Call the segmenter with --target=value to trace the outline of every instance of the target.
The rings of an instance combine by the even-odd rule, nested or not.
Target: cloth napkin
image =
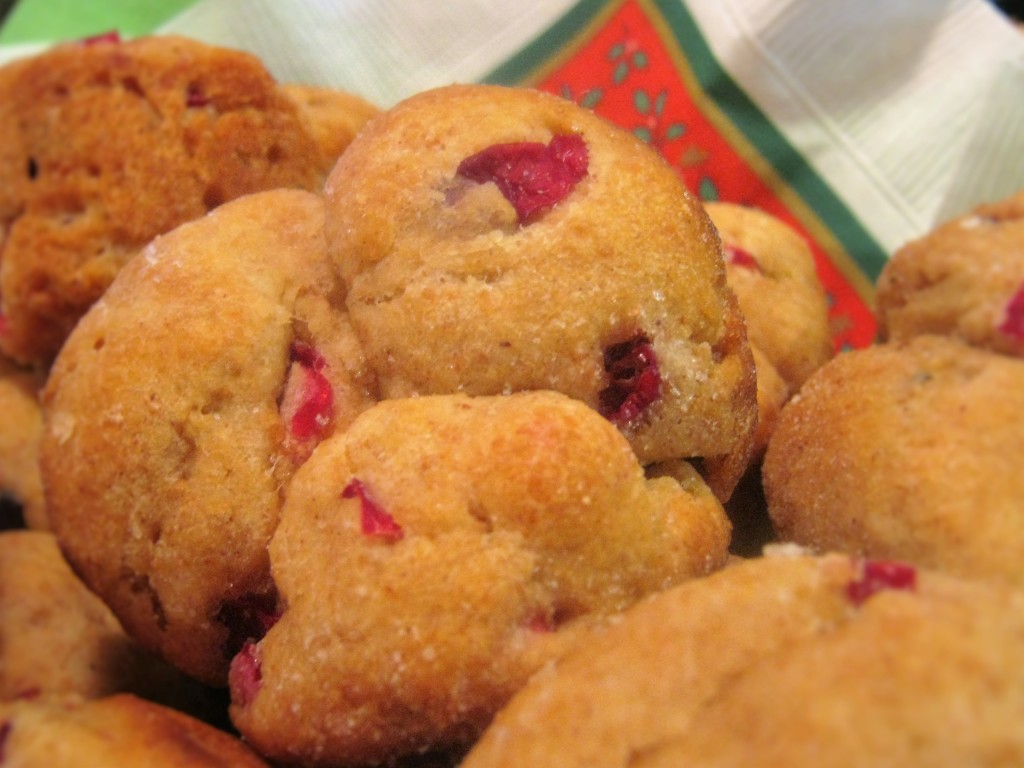
[[[77,0],[19,0],[0,31],[0,62],[35,52],[52,43],[117,29],[126,37],[151,33],[181,34],[255,53],[282,82],[302,82],[350,90],[386,107],[420,90],[453,82],[485,82],[536,87],[566,96],[616,122],[654,146],[701,198],[757,205],[785,220],[808,239],[830,298],[837,346],[847,348],[871,343],[875,332],[872,308],[874,280],[892,251],[942,221],[984,201],[997,199],[1024,187],[1024,31],[986,0],[900,0],[523,0],[450,0],[444,3],[390,0],[135,0],[82,3]]]

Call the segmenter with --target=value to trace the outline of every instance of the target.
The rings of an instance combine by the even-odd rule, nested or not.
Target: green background
[[[0,44],[47,42],[81,38],[115,30],[127,38],[151,32],[157,27],[193,4],[196,0],[114,0],[110,2],[97,2],[93,0],[19,0],[15,3],[0,1],[0,10],[13,4],[0,32]]]

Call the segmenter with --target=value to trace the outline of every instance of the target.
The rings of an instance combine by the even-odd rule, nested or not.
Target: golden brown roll
[[[686,487],[670,477],[647,479],[623,435],[586,405],[555,392],[527,392],[504,396],[439,395],[384,400],[359,416],[349,429],[323,441],[290,483],[280,525],[270,544],[271,567],[283,611],[263,638],[243,649],[231,666],[232,720],[250,743],[273,760],[310,766],[357,766],[468,746],[502,704],[534,672],[583,637],[596,624],[648,594],[719,568],[726,560],[730,526],[720,504],[693,469]]]
[[[46,766],[50,768],[76,768],[80,766],[125,765],[140,768],[267,768],[267,764],[236,737],[182,713],[128,694],[120,694],[88,701],[74,696],[39,698],[0,703],[0,753],[11,766]]]
[[[523,765],[574,768],[833,766],[926,765],[933,766],[1010,766],[1024,760],[1022,661],[1024,657],[1024,595],[999,585],[958,580],[891,561],[862,561],[839,555],[817,557],[799,553],[755,558],[653,596],[537,674],[496,718],[462,764],[463,768],[510,768]]]
[[[783,410],[765,456],[762,472],[769,513],[779,537],[822,550],[840,550],[869,557],[900,559],[969,577],[990,578],[1024,586],[1024,571],[1018,554],[1024,542],[1019,503],[1024,494],[1024,476],[1018,469],[1024,446],[1020,415],[1024,410],[1024,361],[978,349],[946,336],[919,336],[904,342],[883,344],[843,353],[818,370]]]
[[[51,532],[20,530],[0,533],[0,700],[25,699],[54,695],[75,694],[88,699],[126,692],[220,722],[225,719],[214,694],[143,649],[127,635],[107,606],[79,580],[63,557]]]
[[[77,326],[53,366],[44,396],[45,425],[40,450],[48,513],[65,554],[86,583],[106,601],[132,636],[189,673],[211,684],[224,684],[229,663],[272,595],[266,547],[275,528],[288,479],[321,438],[344,426],[372,401],[373,383],[366,370],[325,255],[322,199],[302,190],[275,190],[242,197],[155,240],[120,272],[109,290]]]
[[[1023,190],[1002,200],[981,205],[943,224],[898,249],[882,270],[877,283],[877,308],[880,339],[902,341],[923,334],[948,335],[970,344],[1017,357],[1024,357],[1024,194]]]
[[[728,287],[717,235],[702,207],[662,158],[635,137],[566,100],[532,90],[470,85],[435,89],[409,98],[370,123],[351,144],[326,183],[328,246],[348,292],[347,302],[354,327],[385,397],[461,392],[478,396],[539,389],[560,391],[600,411],[619,425],[643,463],[680,459],[699,459],[717,493],[725,499],[748,461],[756,413],[754,368],[739,309]]]
[[[729,285],[735,292],[745,319],[750,344],[760,350],[792,392],[796,392],[809,375],[833,356],[834,346],[829,320],[826,294],[817,272],[812,252],[806,241],[793,229],[780,219],[762,210],[733,203],[708,202],[705,207],[722,239]]]
[[[43,421],[39,396],[45,378],[38,373],[17,367],[0,357],[0,428],[0,498],[5,497],[20,510],[19,523],[36,530],[46,530],[50,527],[45,508],[39,462],[39,445]]]
[[[338,134],[328,152],[321,143],[323,109],[298,103],[273,80],[260,61],[249,54],[178,37],[149,37],[126,41],[111,39],[65,44],[0,68],[0,240],[4,244],[0,270],[0,306],[5,321],[0,350],[17,361],[49,364],[77,320],[102,293],[125,262],[154,237],[244,194],[281,187],[317,190],[336,158]]]

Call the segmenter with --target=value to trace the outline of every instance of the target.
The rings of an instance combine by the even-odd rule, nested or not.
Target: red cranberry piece
[[[262,681],[262,653],[257,643],[247,642],[232,660],[229,668],[228,683],[234,702],[240,706],[245,707],[252,703],[259,691]]]
[[[13,727],[11,721],[4,721],[0,726],[0,764],[6,759],[6,744],[7,742]]]
[[[724,254],[727,263],[751,270],[760,271],[760,266],[756,258],[749,252],[737,246],[726,244],[722,246]]]
[[[1024,284],[1022,284],[1007,304],[1005,310],[1005,316],[998,330],[1007,335],[1019,340],[1024,340]]]
[[[121,42],[121,37],[117,29],[82,38],[79,43],[84,46],[89,46],[107,43],[111,43],[115,44]]]
[[[198,85],[192,84],[187,88],[186,95],[186,105],[189,107],[202,107],[207,105],[210,101],[209,97],[205,95]]]
[[[363,483],[357,479],[352,479],[342,492],[342,499],[359,498],[361,510],[361,529],[364,535],[381,538],[389,542],[396,542],[404,538],[404,531],[391,515],[372,499]]]
[[[628,340],[609,346],[604,353],[604,367],[610,378],[610,384],[599,393],[599,410],[607,419],[620,426],[627,425],[635,421],[647,407],[657,400],[660,394],[661,375],[656,355],[649,339],[641,333]]]
[[[291,361],[281,405],[281,412],[287,426],[286,444],[298,464],[306,460],[317,442],[327,433],[333,418],[334,402],[333,388],[324,373],[327,365],[323,357],[307,344],[295,343],[291,351]]]
[[[238,654],[247,643],[260,641],[281,616],[277,606],[277,597],[275,593],[251,593],[226,602],[219,609],[216,618],[229,632],[223,648],[226,657],[230,658]]]
[[[588,149],[582,137],[575,134],[554,136],[548,145],[537,142],[519,142],[493,145],[463,160],[456,171],[458,175],[478,183],[494,182],[505,197],[513,206],[521,223],[527,223],[568,196],[578,182],[587,175],[589,160]]]
[[[554,631],[555,627],[553,620],[544,613],[538,613],[530,618],[527,624],[527,629],[532,632],[539,633],[546,633]]]
[[[897,590],[912,591],[916,589],[917,574],[915,568],[905,563],[890,561],[867,560],[861,563],[859,576],[847,585],[847,596],[855,605],[859,605],[878,592],[884,590]]]
[[[0,313],[0,337],[6,337],[9,333],[9,322],[6,315]]]

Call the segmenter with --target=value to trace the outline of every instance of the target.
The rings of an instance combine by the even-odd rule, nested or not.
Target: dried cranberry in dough
[[[382,114],[362,131],[336,165],[326,185],[328,247],[346,287],[348,311],[384,397],[455,393],[486,395],[552,389],[612,414],[601,400],[620,387],[605,361],[607,351],[642,335],[657,366],[650,369],[616,421],[643,463],[682,459],[695,460],[724,499],[748,461],[756,413],[754,367],[737,301],[727,286],[718,237],[701,205],[661,156],[634,136],[565,99],[533,90],[462,84],[417,94]]]
[[[760,267],[756,257],[746,250],[727,242],[723,244],[723,250],[726,261],[725,263],[752,270],[760,271]]]
[[[893,561],[867,560],[859,563],[859,571],[854,579],[847,585],[847,594],[854,604],[859,605],[872,596],[881,591],[890,589],[905,590],[915,590],[917,582],[917,570],[909,564]]]
[[[346,485],[341,495],[344,499],[355,498],[359,500],[359,510],[362,534],[375,537],[391,542],[400,540],[404,535],[402,528],[369,494],[362,482],[355,478]]]
[[[287,429],[286,445],[298,464],[305,460],[322,437],[329,432],[334,413],[334,395],[332,386],[324,370],[327,366],[326,360],[312,348],[302,343],[294,343],[291,352],[291,363],[281,405],[281,414]]]
[[[641,417],[645,409],[656,401],[660,394],[661,380],[656,354],[647,337],[639,335],[628,341],[613,345],[606,349],[604,354],[605,366],[611,383],[599,394],[600,412],[616,424],[627,426]]]
[[[85,37],[77,41],[80,46],[91,46],[110,43],[111,44],[119,44],[123,41],[120,33],[116,30],[113,30]]]
[[[229,671],[228,680],[233,699],[240,707],[246,707],[254,700],[260,689],[262,677],[261,670],[261,657],[258,642],[246,642],[238,653],[232,660]]]
[[[557,135],[547,144],[532,142],[493,145],[462,161],[457,170],[457,174],[478,182],[493,181],[508,201],[513,205],[521,222],[529,222],[542,212],[564,199],[587,173],[588,155],[584,140],[579,135]]]
[[[1016,339],[1024,340],[1024,283],[1017,290],[1006,305],[1005,316],[1003,320],[998,327],[999,331]]]

